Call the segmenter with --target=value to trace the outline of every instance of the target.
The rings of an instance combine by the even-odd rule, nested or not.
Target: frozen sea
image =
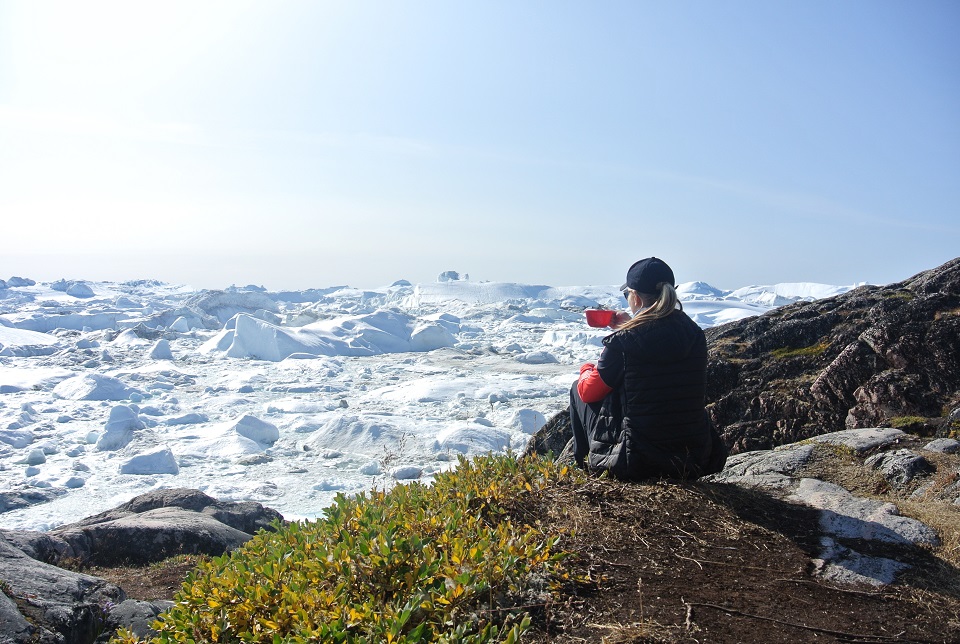
[[[273,293],[254,286],[211,291],[147,280],[119,283],[62,280],[43,284],[20,276],[0,281],[0,528],[45,530],[103,511],[155,488],[193,487],[221,500],[256,500],[292,519],[318,517],[337,493],[349,494],[429,477],[456,464],[457,455],[522,450],[531,435],[564,406],[581,362],[596,360],[606,331],[587,327],[582,311],[589,307],[623,308],[618,286],[552,286],[472,281],[445,272],[437,282],[413,284],[402,280],[372,291],[339,287]],[[677,286],[685,310],[703,328],[762,313],[791,302],[833,296],[854,287],[806,283],[751,286],[728,292],[697,281]]]

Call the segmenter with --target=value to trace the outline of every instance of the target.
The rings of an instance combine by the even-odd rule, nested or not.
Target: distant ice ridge
[[[737,289],[726,294],[724,298],[771,307],[781,306],[798,301],[809,301],[836,296],[863,285],[863,283],[841,287],[815,283],[782,283],[768,286],[750,286]]]
[[[689,299],[708,298],[721,298],[730,292],[718,289],[704,282],[698,281],[693,282],[689,282],[678,284],[676,290],[681,300]]]
[[[678,285],[677,292],[685,310],[697,324],[704,329],[754,315],[760,315],[771,309],[800,301],[809,301],[836,296],[863,285],[863,283],[847,286],[836,286],[814,283],[785,283],[763,286],[750,286],[730,291],[719,289],[703,282],[689,282]]]
[[[851,286],[837,286],[807,282],[747,286],[733,290],[722,290],[698,281],[679,284],[676,289],[681,300],[715,299],[734,300],[750,303],[762,304],[766,306],[777,306],[802,300],[809,301],[839,295],[865,284],[861,282]],[[779,300],[777,304],[770,304],[775,298]]]
[[[237,358],[254,358],[277,361],[299,354],[311,356],[367,356],[385,353],[422,352],[455,345],[456,341],[449,331],[438,324],[418,321],[410,316],[385,310],[367,315],[346,317],[314,323],[300,328],[284,328],[242,313],[234,317],[233,329],[226,329],[201,347],[202,352],[225,351],[227,356]]]
[[[617,286],[552,286],[450,279],[414,285],[402,279],[380,289],[363,290],[341,287],[270,293],[261,287],[231,287],[223,291],[201,291],[149,281],[124,283],[70,282],[63,280],[46,285],[22,278],[11,278],[2,291],[8,295],[0,301],[0,357],[49,355],[63,348],[56,331],[128,330],[121,336],[137,342],[129,330],[140,325],[178,335],[205,329],[222,331],[202,348],[204,352],[221,351],[229,357],[280,360],[293,356],[353,356],[426,351],[459,345],[477,329],[461,322],[461,316],[491,318],[498,324],[526,324],[577,323],[582,310],[589,307],[624,308]],[[680,283],[677,290],[685,309],[700,326],[706,328],[764,312],[789,303],[838,295],[858,286],[835,286],[813,283],[787,283],[722,290],[702,281]],[[81,291],[67,286],[83,283]],[[172,358],[164,349],[162,357]]]
[[[402,294],[401,303],[408,306],[416,306],[454,301],[480,305],[526,301],[540,305],[551,304],[574,307],[588,307],[600,304],[611,307],[622,307],[624,302],[617,286],[578,286],[556,287],[499,282],[474,282],[458,281],[415,285],[411,292]],[[745,308],[753,314],[761,313],[771,308],[799,301],[809,301],[839,295],[864,284],[860,283],[850,286],[837,286],[814,283],[785,283],[762,286],[749,286],[733,290],[722,290],[701,281],[680,283],[676,290],[681,301],[716,301],[718,306],[732,306],[737,309],[736,303],[755,305],[760,308]]]

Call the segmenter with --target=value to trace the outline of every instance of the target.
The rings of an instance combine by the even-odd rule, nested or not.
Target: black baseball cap
[[[675,279],[673,271],[664,261],[653,256],[636,262],[628,269],[626,281],[621,287],[621,291],[629,288],[640,293],[653,294],[660,293],[659,284],[666,282],[675,287]]]

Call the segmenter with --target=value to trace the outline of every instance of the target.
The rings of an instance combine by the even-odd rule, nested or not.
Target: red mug
[[[589,326],[598,328],[607,327],[613,322],[616,311],[612,309],[586,309],[585,312],[586,320]]]

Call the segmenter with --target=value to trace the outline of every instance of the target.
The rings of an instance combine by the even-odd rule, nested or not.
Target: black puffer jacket
[[[684,313],[679,310],[666,317],[628,330],[616,332],[604,339],[605,348],[598,367],[601,377],[614,390],[604,401],[599,422],[591,438],[588,458],[591,468],[610,470],[612,474],[625,478],[650,478],[654,477],[695,478],[712,469],[713,437],[705,409],[707,349],[703,331]]]

